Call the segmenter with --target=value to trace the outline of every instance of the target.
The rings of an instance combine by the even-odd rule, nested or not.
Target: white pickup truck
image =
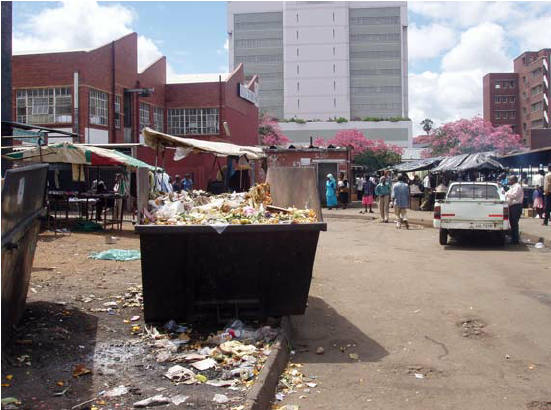
[[[445,199],[435,203],[434,212],[433,227],[439,229],[439,241],[441,245],[447,245],[448,235],[455,237],[468,232],[482,231],[495,234],[501,245],[505,245],[505,235],[510,230],[508,205],[501,187],[497,183],[475,182],[454,182],[450,186]]]

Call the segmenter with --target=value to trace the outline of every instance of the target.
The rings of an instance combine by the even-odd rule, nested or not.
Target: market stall
[[[53,220],[56,224],[54,228],[57,232],[58,213],[64,215],[66,224],[69,219],[70,210],[76,206],[80,218],[89,219],[94,212],[97,220],[102,220],[104,228],[112,225],[121,230],[124,210],[131,188],[129,170],[144,168],[154,172],[155,167],[149,165],[132,157],[114,150],[63,142],[44,146],[22,148],[18,151],[5,155],[6,159],[25,162],[40,162],[52,164],[49,177],[48,202],[48,222],[53,215]],[[107,185],[102,179],[100,169],[111,169],[112,189],[107,189]],[[70,178],[61,179],[61,170],[66,170],[65,174],[70,174]],[[59,164],[68,164],[65,167]]]

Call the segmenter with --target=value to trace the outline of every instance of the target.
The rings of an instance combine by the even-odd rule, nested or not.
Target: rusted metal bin
[[[2,310],[2,343],[10,339],[12,326],[17,324],[24,312],[32,267],[40,224],[40,217],[45,215],[45,195],[48,164],[39,164],[16,169],[8,170],[2,188],[1,244],[2,248],[1,276]]]
[[[197,225],[175,226],[137,225],[134,229],[140,236],[145,321],[150,322],[166,321],[171,319],[190,322],[205,320],[221,321],[233,317],[257,319],[287,315],[299,315],[305,313],[319,233],[327,229],[326,223],[302,224],[248,225],[228,225],[220,234],[214,227]]]

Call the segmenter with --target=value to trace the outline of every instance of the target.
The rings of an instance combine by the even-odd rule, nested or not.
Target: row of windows
[[[534,128],[542,128],[543,126],[543,119],[539,119],[531,122],[531,127]]]
[[[401,86],[372,86],[370,87],[351,87],[351,94],[356,95],[363,95],[380,93],[397,94],[401,94]]]
[[[61,88],[17,90],[16,97],[16,111],[17,121],[22,123],[37,124],[68,123],[72,123],[72,91],[70,87],[64,87]]]
[[[543,69],[544,68],[540,67],[531,72],[533,78],[539,77],[543,75]]]
[[[515,119],[516,117],[516,111],[495,111],[494,114],[495,118],[498,119]]]
[[[17,121],[22,123],[37,124],[72,123],[72,90],[70,86],[61,88],[56,88],[17,90],[16,97],[16,103]],[[107,126],[109,114],[108,93],[97,90],[91,89],[89,95],[89,120],[91,124]],[[151,125],[149,120],[150,104],[140,103],[140,130],[147,126]],[[114,104],[114,122],[116,129],[121,127],[122,98],[116,94]],[[154,107],[154,129],[163,131],[164,119],[164,112],[162,108]]]
[[[531,105],[531,111],[534,112],[543,110],[543,101],[539,101]]]
[[[270,21],[268,22],[249,22],[235,23],[235,30],[245,31],[254,30],[280,29],[282,29],[282,21]]]
[[[263,80],[272,79],[283,79],[283,73],[281,72],[271,72],[269,73],[260,73],[259,72],[258,77]],[[245,81],[249,81],[254,77],[251,75],[249,75],[245,77]]]
[[[350,25],[390,25],[399,24],[400,20],[399,16],[388,16],[384,17],[354,17],[350,18]]]
[[[351,70],[350,75],[351,73],[351,77],[372,76],[382,75],[389,76],[397,76],[401,75],[401,70],[399,69],[365,69],[361,70]]]
[[[219,133],[219,108],[205,108],[201,109],[168,109],[168,133],[174,135],[187,135],[194,134],[198,135],[215,134]]]
[[[515,101],[515,96],[494,96],[494,102],[497,103],[514,103]]]
[[[274,55],[263,55],[241,56],[235,56],[235,64],[244,63],[262,63],[283,62],[283,54],[276,54]]]
[[[533,96],[535,95],[543,92],[543,86],[544,85],[540,84],[532,88],[531,89],[531,96]]]
[[[495,88],[498,89],[503,89],[512,88],[510,89],[516,88],[516,81],[505,81],[501,80],[503,81],[496,81],[495,84]]]
[[[251,39],[235,40],[235,48],[253,48],[272,47],[276,47],[284,45],[281,38],[265,38],[263,39]]]
[[[400,50],[392,50],[388,51],[358,51],[350,53],[350,59],[359,58],[369,58],[367,59],[376,58],[396,58],[401,56]]]
[[[400,41],[401,38],[400,33],[386,33],[382,34],[350,34],[350,41],[364,41],[385,42],[393,42]]]
[[[401,104],[399,103],[367,103],[365,104],[351,104],[351,106],[358,109],[373,110],[400,110],[401,108]]]

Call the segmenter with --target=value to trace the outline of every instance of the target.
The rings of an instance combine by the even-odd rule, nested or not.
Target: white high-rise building
[[[297,143],[307,143],[310,136],[332,137],[338,129],[358,128],[369,138],[382,139],[403,146],[411,146],[411,121],[395,121],[408,115],[407,38],[407,2],[260,1],[244,2],[228,2],[229,64],[232,69],[240,63],[244,64],[245,74],[250,77],[258,73],[260,85],[259,102],[261,110],[269,112],[279,119],[299,118],[309,123],[281,123],[286,134]],[[341,116],[350,122],[344,123],[328,122]],[[369,121],[374,118],[392,118],[394,121]]]

